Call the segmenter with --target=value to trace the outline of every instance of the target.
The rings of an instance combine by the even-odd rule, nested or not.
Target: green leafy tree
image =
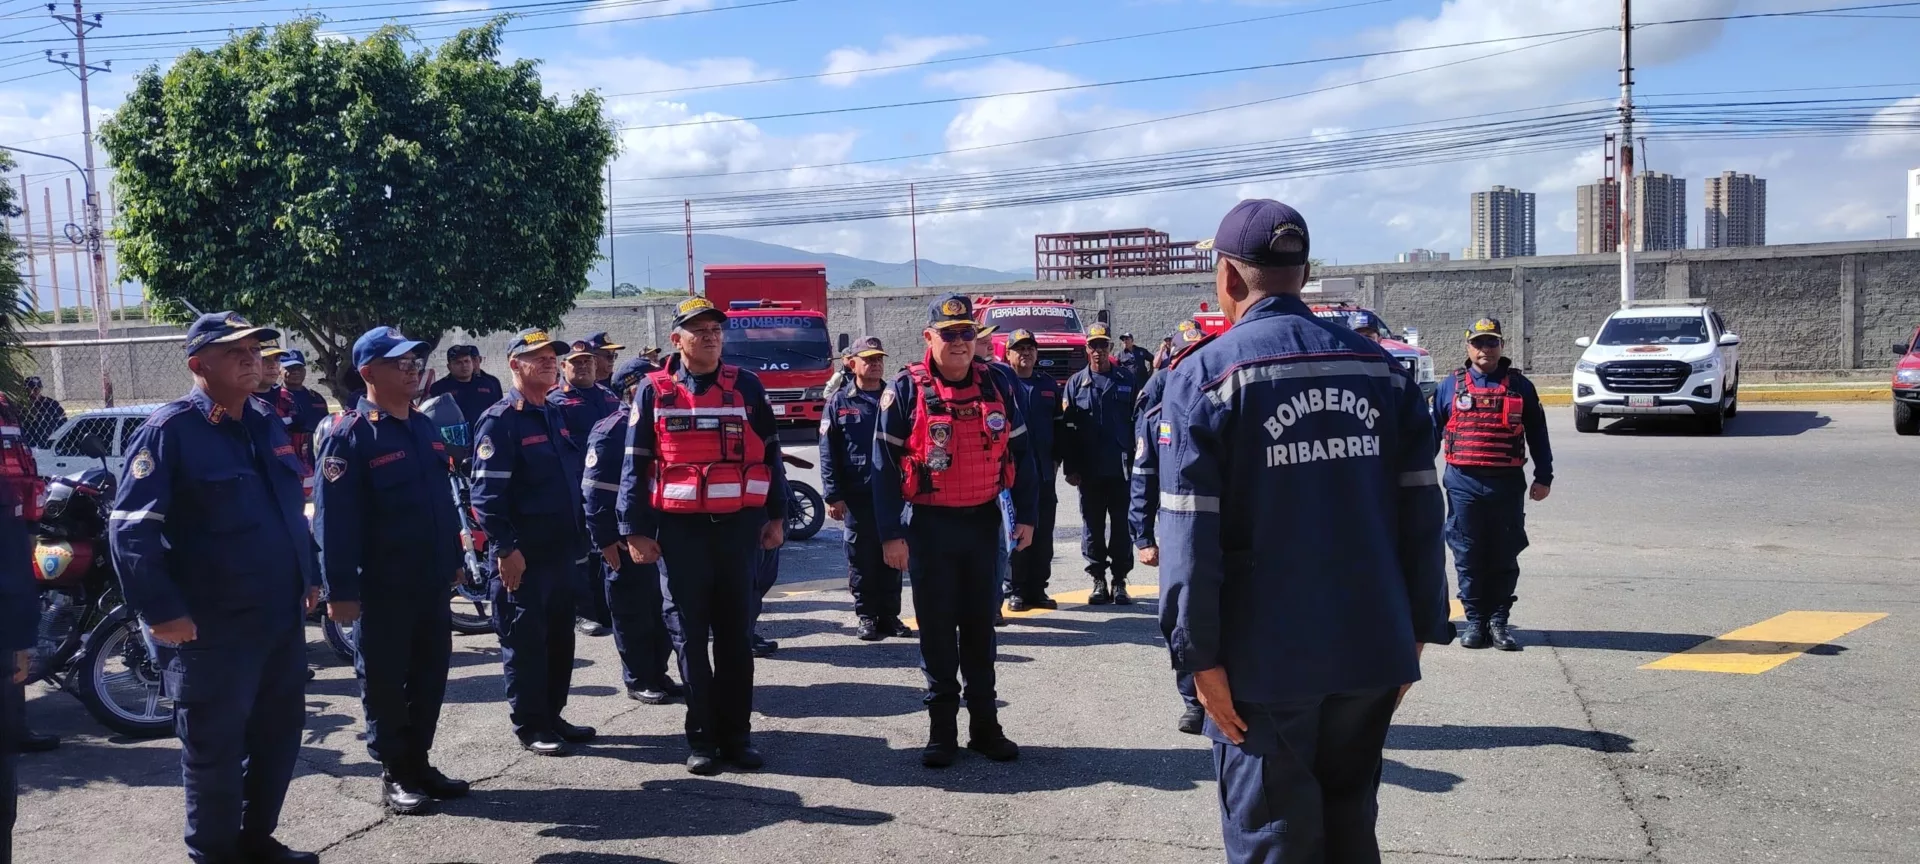
[[[458,34],[434,50],[409,51],[410,31],[390,26],[360,41],[320,38],[314,18],[240,34],[213,51],[188,51],[167,70],[146,69],[101,134],[117,170],[118,240],[123,272],[143,282],[160,315],[177,321],[201,311],[230,310],[282,327],[315,347],[311,362],[338,396],[356,383],[349,350],[360,332],[383,323],[432,342],[451,327],[479,333],[556,324],[584,287],[604,225],[599,183],[616,143],[597,96],[589,92],[566,102],[544,95],[534,61],[499,62],[503,19]]]
[[[31,355],[22,345],[25,330],[29,323],[37,320],[37,313],[30,304],[19,266],[23,256],[15,237],[8,231],[0,231],[0,392],[17,405],[24,405],[26,368],[32,363]],[[0,183],[0,213],[15,214],[15,189]],[[0,175],[13,171],[15,164],[9,153],[0,152]]]
[[[847,289],[865,289],[877,287],[875,282],[869,279],[863,278],[857,278],[848,283]]]

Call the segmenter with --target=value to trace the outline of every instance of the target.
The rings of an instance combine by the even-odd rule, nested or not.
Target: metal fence
[[[67,416],[113,404],[119,406],[164,402],[180,397],[194,385],[182,358],[180,336],[160,336],[28,342],[25,346],[32,357],[25,374],[41,378],[41,395],[59,403]],[[30,425],[22,430],[29,436],[49,434],[53,430],[33,428],[45,424],[52,411],[38,411],[29,406]],[[107,379],[111,382],[111,399],[102,378],[102,356],[106,358]]]

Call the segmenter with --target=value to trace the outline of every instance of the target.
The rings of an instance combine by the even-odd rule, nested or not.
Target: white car
[[[1598,431],[1602,416],[1697,416],[1707,434],[1718,434],[1738,410],[1739,354],[1740,337],[1730,332],[1717,312],[1705,305],[1671,305],[1634,306],[1613,312],[1595,337],[1582,337],[1574,343],[1585,350],[1572,375],[1576,430],[1585,433]]]
[[[78,443],[87,437],[97,438],[108,452],[107,467],[116,477],[120,476],[126,459],[125,448],[135,432],[161,404],[156,403],[88,411],[72,417],[49,437],[50,447],[33,449],[38,469],[43,476],[60,477],[97,466],[100,460],[82,454]]]

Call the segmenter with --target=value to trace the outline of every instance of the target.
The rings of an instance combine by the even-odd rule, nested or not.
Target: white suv
[[[1678,415],[1699,417],[1705,432],[1718,435],[1723,429],[1725,420],[1738,414],[1739,336],[1729,332],[1719,314],[1705,305],[1674,305],[1628,307],[1610,314],[1595,337],[1582,337],[1574,343],[1585,350],[1572,375],[1576,431],[1596,433],[1602,416]]]

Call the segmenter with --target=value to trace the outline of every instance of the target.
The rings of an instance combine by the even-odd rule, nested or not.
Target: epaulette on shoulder
[[[483,411],[482,417],[498,417],[503,415],[507,409],[512,406],[512,402],[508,400],[503,399],[496,402]]]
[[[601,434],[611,430],[614,426],[627,421],[630,409],[623,400],[618,409],[597,421],[592,428],[590,434]]]
[[[364,415],[356,409],[351,409],[334,416],[327,431],[328,436],[343,434],[362,419],[364,419]]]
[[[192,402],[184,398],[167,403],[154,411],[143,425],[150,427],[160,427],[173,418],[194,409]]]
[[[1176,368],[1183,361],[1201,348],[1207,345],[1217,337],[1219,333],[1211,333],[1205,335],[1199,340],[1184,347],[1174,355],[1168,364],[1168,369]]]

